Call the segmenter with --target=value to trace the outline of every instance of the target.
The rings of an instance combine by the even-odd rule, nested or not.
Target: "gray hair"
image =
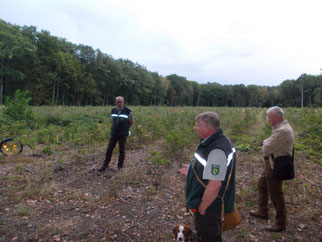
[[[124,97],[122,96],[118,96],[114,99],[116,100],[121,98],[124,103]]]
[[[214,112],[205,112],[196,116],[195,121],[196,121],[200,120],[203,124],[211,126],[214,130],[218,129],[220,126],[220,122],[218,114]]]
[[[284,111],[278,106],[274,106],[270,108],[269,108],[266,113],[266,114],[271,113],[277,116],[284,117]]]

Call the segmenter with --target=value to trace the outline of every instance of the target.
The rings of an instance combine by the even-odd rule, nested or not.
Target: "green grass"
[[[163,156],[172,157],[192,144],[197,144],[198,140],[193,128],[195,116],[204,111],[214,111],[218,113],[222,127],[235,146],[244,151],[260,149],[260,141],[270,135],[272,129],[265,119],[267,109],[261,108],[238,108],[216,107],[151,107],[135,106],[131,108],[134,114],[134,125],[131,129],[132,134],[128,141],[128,148],[138,148],[145,144],[162,139]],[[67,143],[79,148],[85,147],[92,150],[96,147],[106,145],[110,132],[111,123],[110,118],[110,111],[113,106],[101,107],[66,107],[62,106],[54,107],[42,106],[32,108],[34,120],[32,126],[20,120],[0,125],[1,136],[11,136],[33,149],[40,145],[45,145],[42,151],[44,155],[51,155],[60,146]],[[321,117],[321,108],[312,109],[304,108],[285,108],[286,118],[293,127],[296,137],[295,148],[304,151],[307,158],[321,164],[321,146],[320,136],[322,132]]]

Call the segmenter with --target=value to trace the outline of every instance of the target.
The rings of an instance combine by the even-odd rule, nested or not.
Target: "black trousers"
[[[194,221],[195,227],[197,234],[197,241],[200,242],[221,242],[222,240],[221,235],[222,233],[221,220],[220,216],[215,214],[207,213],[205,215],[201,215],[198,211],[194,217]]]
[[[123,165],[125,157],[125,146],[127,138],[127,136],[111,136],[109,140],[106,153],[104,162],[104,166],[107,168],[111,160],[111,159],[113,151],[118,141],[119,145],[119,150],[118,167],[119,169],[123,167]]]

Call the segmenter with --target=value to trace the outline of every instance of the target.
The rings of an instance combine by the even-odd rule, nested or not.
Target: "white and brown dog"
[[[176,225],[173,229],[173,236],[175,240],[185,242],[189,241],[192,242],[196,242],[194,234],[190,226],[182,224],[178,224],[180,225]]]

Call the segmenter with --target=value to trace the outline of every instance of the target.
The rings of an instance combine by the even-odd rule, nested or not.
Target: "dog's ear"
[[[186,234],[187,237],[190,238],[191,238],[193,233],[191,227],[189,226],[185,226]]]
[[[177,236],[178,228],[179,225],[176,225],[173,229],[173,235],[174,239],[178,239],[175,237]]]
[[[184,234],[186,238],[191,238],[193,234],[192,228],[190,226],[186,225],[184,225]]]

